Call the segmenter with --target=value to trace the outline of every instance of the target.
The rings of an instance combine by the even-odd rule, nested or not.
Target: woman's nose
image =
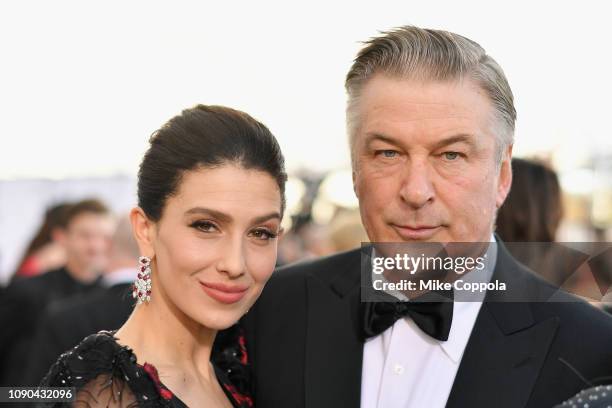
[[[217,270],[227,274],[232,278],[238,277],[245,273],[246,269],[246,265],[244,251],[244,247],[242,239],[238,238],[230,238],[223,248],[218,249],[223,252],[220,252],[217,264]]]

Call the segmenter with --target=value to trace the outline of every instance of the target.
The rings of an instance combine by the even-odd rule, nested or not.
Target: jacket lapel
[[[363,345],[359,338],[359,300],[360,296],[359,273],[359,264],[360,252],[356,251],[355,256],[343,271],[326,272],[338,276],[330,283],[311,275],[307,280],[307,322],[305,360],[305,408],[343,407],[360,407],[361,376]]]
[[[498,261],[492,279],[507,283],[507,292],[489,292],[481,308],[458,370],[447,404],[448,408],[463,407],[488,407],[495,401],[495,407],[525,407],[558,326],[559,320],[555,317],[535,322],[529,304],[525,302],[513,302],[509,299],[527,299],[529,293],[533,293],[529,279],[498,239]]]

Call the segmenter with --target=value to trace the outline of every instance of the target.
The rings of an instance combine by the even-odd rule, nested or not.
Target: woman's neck
[[[186,315],[165,298],[163,293],[152,293],[152,299],[149,303],[137,306],[127,321],[116,334],[120,344],[128,346],[134,350],[140,364],[149,363],[154,365],[159,369],[163,367],[169,367],[186,371],[199,373],[202,379],[209,380],[215,377],[210,364],[210,358],[213,344],[217,331],[203,326]]]

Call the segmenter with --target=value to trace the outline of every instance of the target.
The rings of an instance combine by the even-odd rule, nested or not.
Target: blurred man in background
[[[86,297],[78,296],[50,304],[42,315],[29,358],[25,379],[25,383],[32,386],[37,385],[60,354],[72,348],[88,335],[103,330],[117,330],[127,319],[133,308],[134,301],[131,295],[131,286],[137,274],[139,251],[132,234],[131,226],[126,216],[119,220],[111,245],[108,266],[102,276],[103,291]]]
[[[109,245],[114,228],[114,222],[109,210],[103,203],[93,198],[76,203],[66,212],[66,230],[61,232],[58,238],[66,250],[66,265],[60,268],[29,279],[16,280],[7,289],[0,301],[0,324],[3,328],[0,338],[0,385],[18,385],[23,378],[24,362],[31,350],[31,341],[37,327],[40,315],[49,304],[75,295],[91,293],[101,288],[100,273],[107,265]]]

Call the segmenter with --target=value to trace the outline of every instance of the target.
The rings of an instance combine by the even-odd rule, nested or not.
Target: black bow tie
[[[449,293],[441,294],[434,292],[427,293],[417,300],[405,302],[394,301],[384,302],[362,302],[363,329],[362,334],[364,340],[377,335],[383,332],[390,327],[399,319],[408,315],[423,332],[436,339],[443,341],[448,339],[452,321],[453,311],[452,291]],[[424,301],[431,298],[436,301]]]

